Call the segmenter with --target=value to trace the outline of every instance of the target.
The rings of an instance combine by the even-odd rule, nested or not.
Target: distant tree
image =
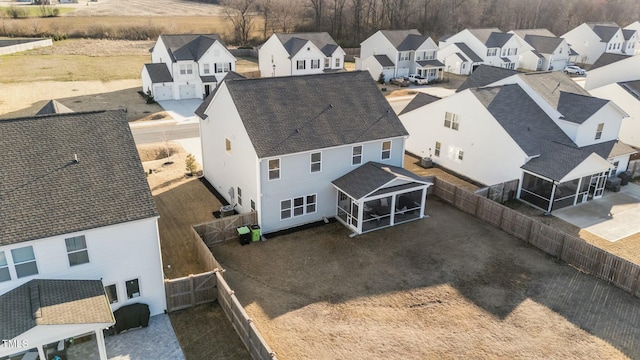
[[[385,77],[383,72],[381,72],[378,78],[378,83],[383,84],[385,84]]]
[[[223,0],[221,3],[225,17],[231,21],[234,28],[234,36],[235,42],[239,45],[249,45],[249,37],[254,25],[254,18],[256,14],[257,0]]]

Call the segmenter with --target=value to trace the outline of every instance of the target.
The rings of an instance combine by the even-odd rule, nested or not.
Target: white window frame
[[[410,52],[399,52],[398,58],[399,56],[399,61],[409,61],[410,59]]]
[[[363,156],[363,146],[361,145],[357,145],[352,147],[352,163],[351,161],[352,166],[358,165],[362,164]],[[356,150],[358,148],[359,148],[359,152],[357,155]],[[358,159],[357,161],[355,160]]]
[[[206,74],[210,74],[210,64],[208,63],[204,63],[203,66],[203,73]]]
[[[320,67],[320,59],[311,59],[311,69],[319,69]]]
[[[293,214],[293,200],[291,199],[285,199],[280,201],[280,220],[286,220],[292,218]],[[283,214],[288,211],[288,215],[284,216]],[[288,202],[288,205],[284,203]]]
[[[267,161],[268,173],[268,179],[269,181],[273,180],[277,180],[281,178],[281,159],[279,158],[272,158],[274,159],[270,159]],[[271,168],[271,162],[273,161],[277,161],[277,167]],[[277,172],[277,176],[272,177],[272,171],[273,173]]]
[[[441,143],[437,141],[435,143],[434,152],[434,156],[439,157],[440,157],[441,151]]]
[[[324,67],[326,68],[330,68],[331,66],[331,59],[332,58],[329,57],[325,58]]]
[[[237,201],[238,205],[242,206],[242,190],[238,185],[237,187]]]
[[[280,200],[280,220],[286,220],[291,218],[298,217],[317,212],[317,193],[309,194],[288,199]],[[284,213],[287,213],[287,215],[283,216]]]
[[[256,204],[254,200],[252,198],[250,201],[250,207],[252,211],[255,211],[256,209]]]
[[[37,266],[37,262],[33,248],[33,246],[26,246],[19,248],[11,249],[11,254],[13,261],[14,267],[16,272],[16,276],[19,278],[27,277],[39,274],[39,272]],[[14,251],[18,250],[27,249],[25,248],[30,248],[33,255],[33,258],[17,262],[15,256]],[[32,274],[24,275],[20,276],[19,272],[18,271],[19,266],[29,264],[33,262],[36,266],[36,272]]]
[[[335,58],[335,68],[340,68],[341,66],[341,60],[338,56],[338,58]]]
[[[597,126],[597,127],[594,140],[598,140],[601,139],[605,123],[599,123]]]
[[[215,73],[225,73],[231,71],[231,64],[227,62],[222,62],[224,63],[216,63],[215,66]]]
[[[463,161],[464,155],[464,151],[460,149],[458,149],[457,158],[458,160]]]
[[[232,144],[230,139],[225,137],[225,150],[228,155],[231,155],[232,153]]]
[[[128,300],[134,299],[142,296],[142,294],[140,282],[140,278],[138,277],[133,279],[125,281],[125,291],[127,299]],[[129,283],[135,281],[137,282],[138,293],[133,292],[130,296],[129,289]]]
[[[432,50],[430,51],[424,51],[424,60],[435,60],[436,58],[436,51]]]
[[[391,158],[392,145],[392,141],[390,140],[386,140],[381,143],[381,160],[387,160]],[[388,144],[388,149],[385,149],[385,144]]]
[[[518,55],[517,54],[517,48],[509,48],[508,51],[508,56]]]
[[[305,70],[306,68],[306,61],[304,60],[297,60],[296,63],[296,69],[299,70]]]
[[[322,152],[315,152],[310,154],[310,173],[312,173],[321,172],[322,168]],[[314,155],[318,155],[320,158],[314,161]]]
[[[0,278],[0,282],[8,281],[12,280],[8,262],[6,255],[4,251],[0,251],[0,271],[3,271],[3,269],[6,269],[6,273],[8,276],[8,278],[4,280]]]
[[[449,112],[445,112],[445,115],[444,126],[451,129],[458,131],[459,129],[459,115],[454,113]]]
[[[119,302],[119,298],[118,293],[117,284],[113,283],[104,287],[105,291],[105,293],[110,304],[114,304]],[[111,299],[109,295],[110,294],[107,290],[107,288],[109,288],[112,287],[116,290],[114,291],[115,299]]]
[[[88,263],[90,262],[86,240],[86,238],[83,234],[78,236],[71,237],[69,238],[65,238],[65,245],[70,268],[71,267],[76,266]],[[74,264],[72,264],[71,255],[74,254],[79,254],[81,253],[86,253],[86,261]],[[73,250],[69,250],[69,245],[68,241],[78,239],[82,241],[84,248],[81,248]]]
[[[487,51],[487,56],[497,56],[498,48],[488,48]]]
[[[192,64],[180,64],[179,66],[181,75],[192,75],[193,73],[193,69]]]

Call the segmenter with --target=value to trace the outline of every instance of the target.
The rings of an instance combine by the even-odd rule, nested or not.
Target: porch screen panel
[[[394,222],[397,223],[404,221],[411,220],[420,217],[420,212],[422,200],[422,189],[419,190],[412,191],[405,193],[396,195],[395,209],[395,213]]]
[[[551,182],[528,173],[524,173],[521,195],[521,199],[534,205],[542,209],[548,209],[551,197],[553,187],[553,183]]]
[[[578,192],[578,188],[580,179],[575,179],[570,181],[569,181],[558,184],[554,196],[554,200],[552,210],[554,210],[573,205]]]

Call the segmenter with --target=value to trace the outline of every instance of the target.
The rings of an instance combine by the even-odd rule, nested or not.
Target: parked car
[[[563,69],[566,74],[570,74],[585,75],[586,73],[587,72],[583,69],[577,66],[569,65],[571,66],[567,66]]]
[[[395,77],[397,78],[392,78],[390,81],[391,84],[393,84],[397,85],[401,87],[405,87],[409,86],[409,82],[408,78],[402,77]]]
[[[428,82],[429,81],[425,78],[417,74],[410,74],[408,77],[410,81],[414,83],[415,84],[422,85],[426,85]]]

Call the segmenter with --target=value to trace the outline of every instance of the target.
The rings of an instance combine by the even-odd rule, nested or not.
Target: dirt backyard
[[[640,357],[640,301],[627,293],[572,268],[486,224],[431,197],[426,204],[429,218],[349,239],[349,231],[338,222],[242,247],[235,242],[215,247],[212,252],[226,269],[225,276],[268,343],[281,359],[464,358],[494,358],[619,359]]]

